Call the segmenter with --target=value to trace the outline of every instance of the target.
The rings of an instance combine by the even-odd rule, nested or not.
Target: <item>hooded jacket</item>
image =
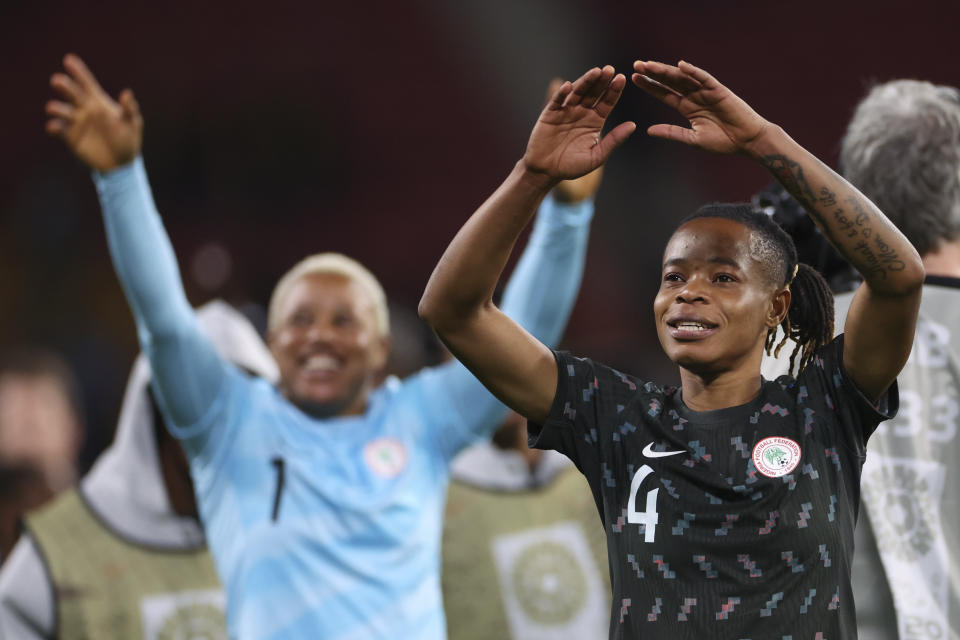
[[[174,513],[164,482],[155,434],[154,413],[148,393],[151,369],[142,353],[135,362],[127,384],[114,441],[95,462],[90,472],[82,479],[78,488],[81,499],[105,528],[131,544],[158,550],[197,550],[205,545],[203,530],[197,519]],[[32,640],[55,637],[58,617],[53,585],[35,540],[28,534],[23,534],[0,570],[0,638]],[[253,326],[238,312],[224,302],[213,301],[198,309],[197,318],[202,330],[209,336],[220,355],[243,369],[273,382],[279,378],[277,366]],[[82,541],[78,541],[78,551],[82,551]]]

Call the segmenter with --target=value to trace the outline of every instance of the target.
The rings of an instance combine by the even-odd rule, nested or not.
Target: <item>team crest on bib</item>
[[[369,442],[364,448],[363,453],[364,459],[368,467],[379,476],[386,478],[393,478],[400,474],[406,466],[408,457],[406,448],[402,442],[395,438],[389,437],[382,437]]]
[[[801,458],[801,448],[793,439],[782,437],[768,437],[758,442],[753,449],[752,460],[755,467],[763,476],[774,478],[783,476],[793,471],[798,465]]]

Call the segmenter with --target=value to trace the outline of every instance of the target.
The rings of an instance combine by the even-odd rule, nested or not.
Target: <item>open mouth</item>
[[[676,339],[695,339],[705,337],[715,332],[718,325],[701,319],[681,318],[676,318],[667,321],[670,335]]]
[[[314,377],[324,377],[336,374],[342,368],[342,364],[339,359],[327,354],[315,354],[306,358],[302,364],[302,370],[307,376]]]

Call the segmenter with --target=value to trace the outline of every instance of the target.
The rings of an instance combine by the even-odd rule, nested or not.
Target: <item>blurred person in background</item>
[[[857,530],[854,582],[861,639],[870,640],[921,638],[960,639],[960,466],[960,264],[960,90],[916,80],[894,80],[873,87],[858,105],[842,140],[840,165],[843,175],[881,208],[919,251],[927,274],[919,318],[910,358],[900,375],[901,405],[899,416],[878,428],[869,444],[863,478],[864,513]],[[836,297],[838,322],[847,316],[852,301],[849,294]]]
[[[34,348],[18,348],[0,356],[0,464],[5,466],[30,465],[40,469],[52,491],[61,491],[75,482],[77,470],[77,454],[83,438],[83,412],[78,383],[70,367],[60,356],[49,350]]]
[[[30,347],[11,348],[0,356],[0,472],[4,479],[0,493],[0,559],[4,558],[17,534],[17,520],[27,510],[37,507],[57,492],[64,490],[76,481],[77,459],[84,432],[83,410],[78,383],[72,371],[63,358],[50,350]]]
[[[296,638],[443,638],[446,634],[439,577],[441,521],[451,458],[477,438],[489,438],[507,411],[459,362],[426,369],[402,381],[383,377],[390,336],[385,296],[376,278],[359,263],[339,254],[317,254],[298,263],[277,283],[268,310],[268,345],[279,366],[280,384],[251,380],[219,357],[197,325],[183,289],[174,254],[155,207],[140,154],[143,121],[131,91],[125,90],[114,102],[79,58],[69,54],[50,82],[60,98],[47,103],[47,132],[59,136],[94,173],[113,261],[131,307],[153,375],[152,387],[168,428],[184,444],[210,548],[228,596],[227,613],[229,636],[243,639]],[[540,339],[553,344],[559,339],[574,301],[582,273],[590,216],[544,201],[533,233],[504,293],[503,307]],[[397,247],[397,260],[412,248]]]
[[[199,637],[226,640],[225,598],[207,548],[198,515],[186,458],[178,442],[168,433],[149,389],[150,371],[147,359],[141,354],[131,370],[113,444],[99,457],[77,488],[68,489],[47,506],[27,516],[25,532],[0,570],[0,638],[23,640],[87,638],[124,640]],[[197,311],[198,324],[221,356],[245,370],[274,382],[278,378],[276,365],[254,328],[243,316],[223,302],[213,301]]]
[[[823,276],[834,294],[853,291],[861,281],[860,275],[846,259],[837,251],[807,214],[800,203],[778,182],[773,182],[752,197],[751,203],[755,209],[769,216],[785,231],[790,235],[796,246],[798,261],[812,267]],[[784,348],[783,352],[789,355],[790,349]],[[778,335],[782,338],[782,332]]]
[[[592,640],[606,637],[610,599],[605,538],[589,486],[568,458],[557,452],[529,448],[524,418],[512,411],[490,440],[480,442],[464,450],[453,461],[444,522],[442,579],[444,604],[450,640],[484,640],[491,638],[522,640],[527,638]],[[548,197],[589,212],[601,180],[602,168],[578,179],[559,183]],[[560,87],[560,79],[550,84],[548,99]]]
[[[567,457],[557,452],[529,448],[525,419],[512,411],[490,441],[466,449],[453,463],[444,524],[442,577],[444,602],[450,640],[484,640],[491,638],[522,640],[527,638],[596,640],[608,636],[610,595],[605,536],[588,483]]]
[[[13,548],[20,534],[23,515],[28,511],[42,505],[55,494],[49,488],[42,472],[33,466],[20,465],[11,467],[0,467],[0,565]]]

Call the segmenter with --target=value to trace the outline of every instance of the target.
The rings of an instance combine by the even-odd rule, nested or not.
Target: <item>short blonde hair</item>
[[[385,292],[376,277],[365,267],[355,260],[339,253],[329,252],[311,255],[300,261],[281,277],[272,293],[268,309],[268,331],[272,331],[280,325],[280,303],[295,283],[302,277],[313,274],[336,274],[346,277],[360,286],[369,296],[374,308],[376,327],[381,336],[389,336],[389,316]]]

